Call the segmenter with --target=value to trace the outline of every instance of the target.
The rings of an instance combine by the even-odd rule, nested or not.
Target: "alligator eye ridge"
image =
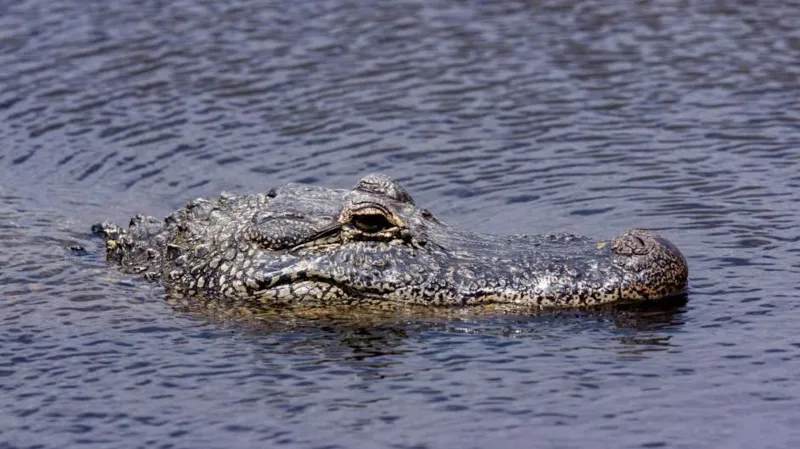
[[[370,213],[366,214],[359,214],[352,216],[351,223],[355,228],[364,233],[374,234],[395,227],[395,225],[388,220],[386,216],[378,213]]]

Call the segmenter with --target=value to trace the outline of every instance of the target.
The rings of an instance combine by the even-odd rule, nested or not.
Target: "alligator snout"
[[[678,295],[686,292],[688,277],[688,264],[679,250],[671,242],[654,232],[640,229],[632,229],[614,238],[611,242],[610,248],[614,254],[614,263],[624,268],[626,281],[623,287],[623,296],[633,299],[647,299]]]
[[[639,229],[632,229],[614,238],[611,243],[611,248],[614,253],[624,256],[641,255],[645,255],[662,246],[666,241],[657,234],[650,231]]]

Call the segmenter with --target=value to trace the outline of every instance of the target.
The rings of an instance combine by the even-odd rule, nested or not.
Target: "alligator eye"
[[[394,227],[395,225],[388,220],[383,214],[372,214],[360,214],[352,216],[351,223],[356,229],[365,233],[374,234]]]

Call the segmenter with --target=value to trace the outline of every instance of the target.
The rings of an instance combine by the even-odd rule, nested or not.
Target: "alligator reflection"
[[[376,357],[402,354],[410,350],[404,345],[408,339],[430,333],[443,334],[469,334],[538,340],[563,339],[580,333],[599,332],[608,334],[609,349],[625,355],[643,355],[648,352],[668,349],[673,331],[683,326],[687,297],[683,295],[653,303],[616,305],[580,310],[557,309],[523,313],[519,311],[488,309],[445,309],[415,308],[407,310],[378,310],[366,308],[284,309],[263,312],[243,320],[241,313],[231,317],[229,310],[222,314],[213,314],[210,319],[226,321],[255,337],[268,334],[286,334],[311,336],[303,341],[302,348],[295,346],[295,350],[330,353],[335,352],[333,359],[363,361]],[[202,319],[209,319],[209,312],[188,309],[172,303],[183,312],[202,315]]]

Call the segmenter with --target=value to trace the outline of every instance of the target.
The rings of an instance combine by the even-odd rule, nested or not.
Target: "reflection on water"
[[[0,447],[275,447],[528,447],[531,441],[554,447],[795,447],[800,440],[797,424],[800,400],[792,373],[800,370],[798,255],[800,76],[800,11],[787,2],[509,2],[396,1],[212,2],[203,0],[98,2],[24,0],[2,5],[0,17],[0,391]],[[405,185],[418,203],[458,227],[498,234],[566,231],[604,239],[632,226],[659,230],[685,252],[691,266],[691,292],[687,303],[540,314],[434,315],[273,315],[244,321],[171,308],[160,289],[105,266],[101,244],[88,234],[90,224],[104,220],[122,223],[137,212],[161,217],[197,196],[263,191],[295,180],[342,188],[375,170],[386,172]]]
[[[294,333],[304,335],[322,332],[328,337],[317,341],[325,347],[333,341],[336,346],[349,348],[357,359],[393,354],[402,354],[396,350],[408,336],[429,333],[468,334],[525,339],[543,339],[548,328],[555,326],[570,328],[570,332],[585,332],[594,329],[606,333],[622,345],[641,346],[643,351],[660,349],[669,345],[670,333],[678,330],[684,323],[681,317],[684,313],[687,297],[683,296],[648,305],[620,305],[584,310],[550,310],[522,313],[518,310],[505,312],[494,309],[412,309],[405,311],[383,311],[366,308],[354,309],[341,309],[277,310],[246,319],[237,316],[234,321],[222,321],[241,328],[245,332],[255,334]],[[199,320],[211,319],[207,312],[194,312]]]

